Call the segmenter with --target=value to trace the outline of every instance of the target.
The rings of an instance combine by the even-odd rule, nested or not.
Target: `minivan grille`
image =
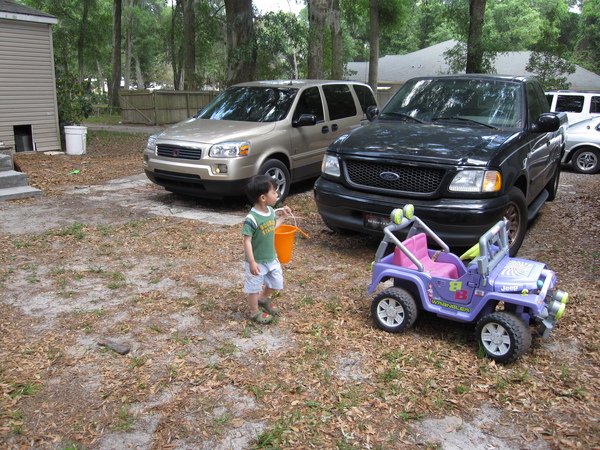
[[[157,144],[157,155],[164,157],[184,159],[193,160],[197,160],[201,159],[201,149],[183,147],[175,145],[163,144]]]
[[[445,172],[443,169],[425,168],[368,162],[347,160],[345,163],[347,180],[352,184],[358,187],[381,189],[414,193],[434,193],[438,188],[441,182]]]

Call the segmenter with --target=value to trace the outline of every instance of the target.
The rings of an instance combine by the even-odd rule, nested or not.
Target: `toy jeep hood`
[[[539,289],[538,282],[541,276],[542,270],[546,270],[546,265],[542,263],[528,260],[514,258],[504,260],[495,268],[490,277],[490,282],[496,292],[521,292],[525,293]]]

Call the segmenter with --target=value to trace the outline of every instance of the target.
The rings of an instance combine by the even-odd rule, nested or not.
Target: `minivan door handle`
[[[333,124],[332,127],[332,131],[334,131],[334,132],[338,130],[338,126],[337,124]]]
[[[322,132],[323,134],[327,134],[329,132],[329,128],[327,126],[323,126],[322,128]]]

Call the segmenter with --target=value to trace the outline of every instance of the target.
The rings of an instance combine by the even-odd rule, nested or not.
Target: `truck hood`
[[[512,130],[496,130],[484,127],[477,127],[453,126],[433,124],[417,124],[398,122],[377,121],[362,127],[358,128],[351,133],[342,137],[332,145],[331,149],[343,155],[359,154],[368,157],[381,158],[402,156],[402,160],[417,161],[428,161],[444,164],[452,164],[487,165],[498,152],[500,146],[518,137],[519,133]]]
[[[209,144],[213,144],[226,141],[243,140],[251,141],[253,137],[261,136],[273,130],[275,126],[276,122],[251,122],[218,120],[202,119],[193,118],[178,123],[166,129],[158,135],[158,141],[168,140],[171,141],[180,141]]]

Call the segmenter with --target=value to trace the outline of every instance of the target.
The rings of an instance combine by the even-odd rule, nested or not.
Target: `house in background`
[[[57,23],[57,19],[53,16],[9,0],[0,0],[0,140],[14,151],[61,151],[56,95],[52,35],[52,25]]]
[[[458,41],[454,40],[449,40],[405,55],[387,55],[379,59],[378,74],[378,102],[382,107],[391,96],[410,78],[422,76],[431,76],[449,73],[450,69],[444,58],[444,53],[455,46]],[[498,55],[494,64],[497,74],[506,75],[522,75],[533,76],[525,68],[529,61],[531,52],[506,52]],[[571,90],[600,91],[600,76],[577,65],[576,71],[567,77]],[[368,62],[349,62],[346,69],[351,73],[349,80],[368,82]]]

